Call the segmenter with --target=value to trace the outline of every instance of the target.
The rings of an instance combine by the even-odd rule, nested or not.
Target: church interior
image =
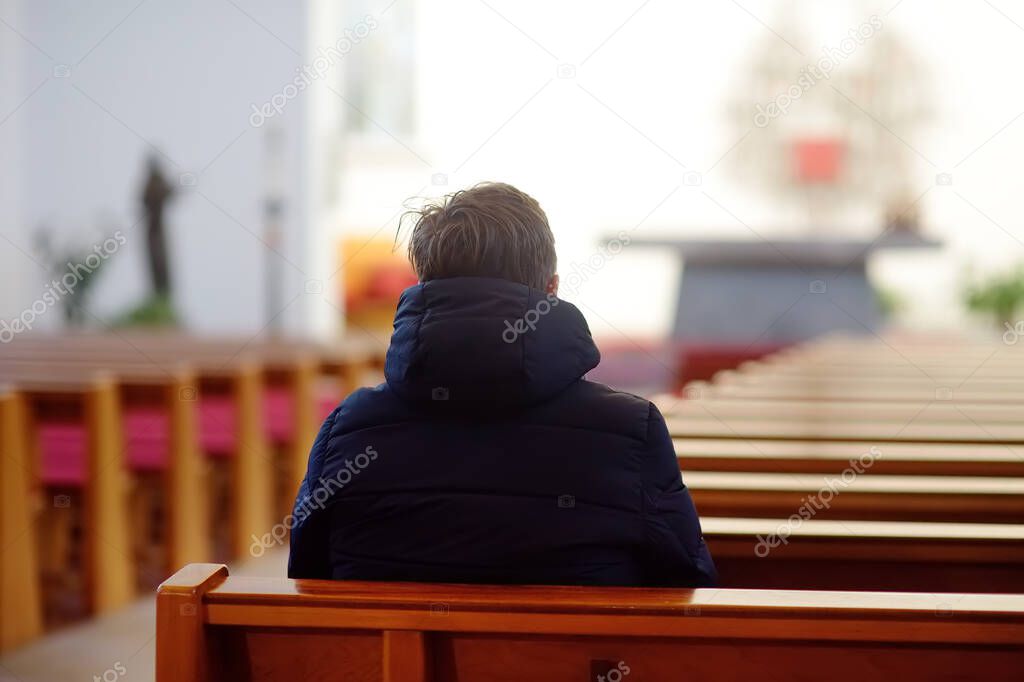
[[[1016,157],[1024,148],[1024,90],[1014,86],[1024,61],[1024,7],[1008,0],[792,0],[549,2],[493,0],[97,0],[0,0],[0,682],[244,680],[647,680],[704,679],[1016,679],[1024,662],[1024,235]],[[663,414],[719,574],[719,587],[701,589],[382,584],[377,588],[286,579],[292,505],[320,424],[351,392],[383,383],[398,297],[418,280],[409,259],[410,210],[486,180],[511,183],[539,200],[554,232],[561,298],[579,308],[602,355],[587,379],[650,399]]]

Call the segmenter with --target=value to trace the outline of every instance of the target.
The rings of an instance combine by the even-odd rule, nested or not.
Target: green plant
[[[62,307],[65,324],[69,326],[83,326],[89,317],[88,303],[96,283],[99,279],[110,254],[104,249],[102,258],[95,248],[79,243],[65,244],[56,244],[53,230],[46,227],[39,227],[34,234],[35,250],[41,260],[46,261],[49,271],[55,282],[60,281],[61,287],[55,289],[60,295],[56,297]]]
[[[177,316],[172,302],[167,296],[154,295],[126,313],[116,320],[115,327],[134,327],[138,326],[149,327],[172,327],[178,324]]]
[[[968,309],[973,312],[991,315],[997,327],[1002,328],[1005,323],[1013,318],[1015,314],[1024,304],[1024,267],[1020,267],[1010,272],[993,276],[981,282],[968,285],[964,291],[964,301]]]
[[[906,299],[902,294],[892,288],[882,287],[875,287],[875,294],[880,310],[886,318],[893,317],[900,313],[906,311],[908,307]]]

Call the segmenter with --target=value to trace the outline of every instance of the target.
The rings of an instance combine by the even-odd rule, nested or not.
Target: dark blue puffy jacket
[[[661,414],[649,401],[581,379],[600,359],[583,316],[573,305],[508,280],[469,277],[435,280],[413,286],[402,293],[386,363],[386,384],[352,393],[325,421],[314,443],[293,515],[289,572],[290,577],[434,582],[694,586],[712,585],[717,577],[688,491],[683,484],[673,446]]]

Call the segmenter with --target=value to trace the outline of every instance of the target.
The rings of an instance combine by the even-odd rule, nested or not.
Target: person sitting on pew
[[[316,437],[291,519],[290,578],[436,582],[664,586],[711,586],[717,577],[689,492],[681,479],[673,444],[661,414],[650,401],[583,379],[601,358],[579,309],[559,298],[553,233],[537,200],[505,183],[484,183],[448,196],[416,212],[408,253],[420,282],[402,292],[386,361],[384,385],[357,390],[329,415]]]

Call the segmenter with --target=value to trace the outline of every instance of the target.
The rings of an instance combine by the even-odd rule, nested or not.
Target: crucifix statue
[[[169,297],[171,288],[164,218],[164,211],[167,201],[174,193],[174,189],[161,172],[159,161],[155,153],[148,158],[148,172],[141,198],[146,222],[146,233],[148,262],[154,296],[161,297]]]

